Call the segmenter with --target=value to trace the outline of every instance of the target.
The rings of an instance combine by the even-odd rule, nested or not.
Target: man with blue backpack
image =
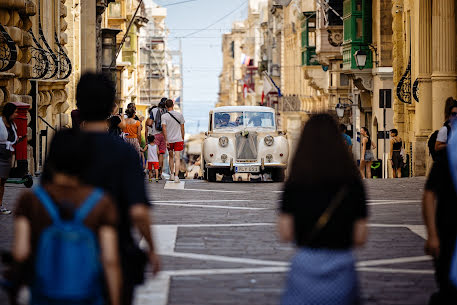
[[[30,287],[31,296],[30,305],[104,305],[121,305],[121,273],[116,230],[118,219],[114,201],[103,190],[82,184],[82,179],[90,163],[90,140],[76,130],[65,130],[57,133],[53,139],[45,166],[48,176],[44,184],[22,194],[16,205],[14,226],[15,230],[12,253],[14,263],[8,277],[12,286],[12,304],[15,304],[15,292],[23,285]]]

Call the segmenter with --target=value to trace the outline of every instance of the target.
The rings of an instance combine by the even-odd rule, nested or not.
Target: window
[[[315,47],[316,45],[316,35],[315,31],[309,31],[308,34],[308,46],[311,47]]]
[[[121,3],[119,2],[109,3],[109,17],[112,18],[120,18],[121,16]]]
[[[355,10],[359,12],[363,11],[362,10],[362,0],[355,0]]]
[[[356,18],[356,38],[358,39],[362,39],[363,37],[363,19],[361,17],[357,17],[359,18]]]
[[[340,73],[340,86],[349,86],[349,78],[346,74]]]

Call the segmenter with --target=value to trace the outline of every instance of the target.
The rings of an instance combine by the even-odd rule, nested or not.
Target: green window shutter
[[[307,44],[307,37],[308,37],[306,29],[305,31],[304,29],[301,33],[301,47],[304,48]]]
[[[364,0],[363,3],[363,42],[369,45],[372,41],[372,2],[368,0]]]

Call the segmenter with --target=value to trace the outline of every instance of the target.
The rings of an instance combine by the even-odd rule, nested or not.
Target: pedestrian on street
[[[5,185],[10,173],[12,164],[12,155],[15,150],[13,145],[22,140],[25,139],[25,136],[17,136],[17,128],[14,122],[17,116],[17,106],[12,103],[7,103],[3,108],[2,112],[2,116],[0,118],[0,214],[4,214],[6,215],[11,214],[11,211],[7,209],[3,203],[3,198],[5,189]]]
[[[430,297],[429,305],[448,304],[457,304],[457,289],[451,282],[449,277],[451,266],[452,257],[454,253],[457,236],[457,227],[455,224],[455,215],[457,215],[457,197],[456,190],[453,184],[449,164],[448,157],[443,157],[434,162],[426,183],[422,201],[422,211],[427,233],[427,239],[425,245],[425,253],[434,257],[435,277],[439,290]],[[444,156],[447,152],[447,146],[441,149]]]
[[[397,129],[392,129],[390,132],[391,136],[390,145],[390,159],[392,167],[393,173],[393,178],[401,178],[402,174],[401,173],[401,168],[402,170],[404,164],[403,160],[403,156],[401,154],[402,147],[403,143],[401,138],[399,137]]]
[[[353,153],[352,152],[352,141],[350,136],[348,135],[347,134],[347,128],[345,124],[340,124],[340,132],[341,132],[345,143],[348,148],[349,152]]]
[[[360,133],[362,137],[361,141],[362,143],[362,150],[360,164],[360,171],[363,179],[367,178],[371,180],[371,168],[372,164],[375,159],[373,154],[372,149],[376,149],[376,145],[372,142],[369,131],[366,127],[362,127]]]
[[[355,262],[352,247],[364,245],[367,237],[367,207],[364,187],[358,170],[342,138],[336,121],[328,114],[316,114],[309,119],[304,128],[292,163],[290,175],[285,185],[281,203],[278,224],[280,236],[283,241],[294,241],[299,249],[292,261],[285,288],[281,300],[282,305],[309,305],[313,304],[340,305],[349,305],[358,304],[359,298],[357,274],[355,268]],[[339,160],[331,165],[327,160]],[[312,146],[308,143],[320,143]]]
[[[169,155],[170,181],[180,182],[179,177],[179,172],[181,160],[180,152],[184,150],[184,137],[185,133],[184,126],[185,121],[182,114],[173,110],[174,104],[172,100],[168,99],[165,104],[168,112],[162,115],[162,127],[165,140],[168,149]]]
[[[108,130],[109,134],[110,134],[117,137],[121,137],[122,135],[122,131],[125,127],[125,124],[124,119],[122,115],[122,111],[123,110],[119,111],[120,107],[116,104],[111,115],[108,120],[109,129]]]
[[[165,104],[168,99],[169,98],[163,97],[156,108],[151,109],[149,118],[146,122],[147,129],[151,129],[148,131],[148,135],[150,134],[155,137],[155,143],[159,149],[159,179],[162,179],[162,174],[164,158],[165,152],[166,154],[167,147],[163,133],[162,124],[162,120],[161,118],[164,113],[166,113],[166,108]]]
[[[148,140],[148,144],[147,145],[143,150],[143,151],[147,151],[147,162],[149,177],[149,182],[152,182],[152,178],[154,173],[155,173],[155,181],[159,183],[159,158],[158,160],[159,151],[158,147],[155,143],[155,138],[153,135],[149,135],[147,139]]]
[[[157,273],[160,268],[159,260],[151,233],[150,204],[145,189],[145,183],[138,153],[131,146],[121,139],[108,135],[107,119],[113,110],[116,90],[114,84],[109,77],[103,74],[86,73],[81,78],[78,84],[76,94],[77,106],[80,111],[81,118],[83,122],[81,130],[90,139],[91,157],[88,161],[87,171],[80,179],[86,184],[95,187],[99,187],[109,194],[115,201],[117,213],[119,217],[119,224],[117,228],[122,275],[122,305],[131,305],[135,286],[142,284],[144,280],[144,268],[148,259],[152,266],[153,275]],[[140,238],[144,239],[148,247],[148,252],[144,253],[138,246],[133,237],[131,230],[132,225],[139,231]],[[48,174],[44,171],[41,178],[46,181]]]
[[[137,152],[141,161],[141,149],[140,145],[141,139],[141,124],[139,120],[135,120],[134,118],[135,116],[135,112],[134,108],[128,108],[126,111],[127,117],[123,131],[125,134],[125,141],[131,145]]]
[[[16,205],[14,225],[15,230],[12,251],[13,262],[6,274],[11,284],[10,297],[14,305],[17,292],[24,286],[30,286],[32,296],[30,305],[64,304],[83,304],[79,300],[84,299],[86,305],[110,304],[115,305],[121,304],[121,275],[116,228],[118,224],[115,203],[105,192],[82,183],[82,177],[90,164],[91,155],[90,140],[77,130],[64,130],[58,132],[53,138],[44,168],[49,175],[46,181],[32,191],[26,191],[21,194]],[[62,232],[62,222],[66,225]],[[106,295],[103,287],[106,283]],[[78,238],[85,240],[82,244]],[[71,248],[71,252],[65,251]],[[70,239],[68,233],[72,234]]]
[[[435,152],[441,155],[440,151],[447,147],[448,138],[450,137],[452,122],[454,120],[457,118],[457,101],[450,97],[446,99],[444,112],[445,116],[445,121],[443,125],[438,132],[435,144]]]

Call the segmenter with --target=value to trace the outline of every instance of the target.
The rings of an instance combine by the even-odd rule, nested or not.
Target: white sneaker
[[[174,181],[175,180],[175,176],[172,174],[171,176],[170,174],[169,181]]]
[[[174,181],[176,183],[180,183],[180,180],[178,176],[175,176]]]
[[[0,214],[8,215],[11,214],[11,211],[4,207],[1,207],[0,210]]]

